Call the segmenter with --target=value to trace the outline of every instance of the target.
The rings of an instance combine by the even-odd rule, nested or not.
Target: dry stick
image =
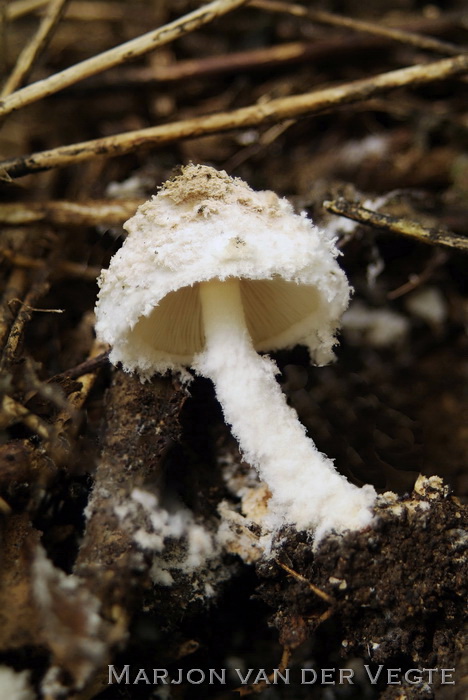
[[[31,13],[47,4],[48,4],[49,0],[17,0],[16,2],[12,2],[8,3],[6,13],[7,19],[10,21]]]
[[[79,81],[140,56],[172,41],[184,35],[245,4],[249,0],[214,0],[214,1],[166,25],[81,62],[62,71],[30,85],[16,92],[0,101],[0,118],[14,111],[55,93]]]
[[[452,77],[468,70],[468,54],[453,58],[397,70],[345,84],[301,95],[275,99],[268,102],[235,110],[120,134],[61,147],[7,160],[0,162],[0,175],[6,178],[20,177],[31,173],[78,163],[97,157],[113,157],[127,153],[141,147],[160,146],[177,141],[237,129],[241,129],[303,116],[317,114],[339,106],[363,100],[400,87],[423,84]]]
[[[425,265],[422,271],[416,274],[411,274],[407,282],[401,285],[397,288],[387,293],[387,299],[392,300],[396,299],[407,294],[430,280],[436,270],[447,263],[448,258],[448,254],[446,250],[437,249],[435,253]]]
[[[336,58],[360,50],[367,50],[382,47],[382,38],[376,36],[359,34],[361,35],[333,36],[311,42],[301,41],[282,43],[278,45],[258,48],[214,56],[177,61],[167,65],[147,66],[127,66],[118,71],[103,74],[91,81],[87,81],[85,86],[67,89],[65,95],[89,96],[90,93],[111,88],[121,90],[129,87],[133,88],[140,84],[150,84],[179,81],[203,77],[209,75],[269,68],[297,62],[309,62],[329,56]],[[453,28],[458,17],[444,15],[443,19],[438,20],[423,18],[411,23],[412,31],[443,32]]]
[[[45,440],[50,440],[53,434],[53,430],[52,426],[30,411],[24,406],[7,395],[4,395],[0,407],[0,429],[4,429],[15,423],[22,422],[32,431]]]
[[[101,271],[101,267],[91,266],[85,264],[72,261],[63,260],[56,263],[56,268],[50,270],[51,276],[56,276],[56,274],[90,280],[95,280]],[[11,250],[0,248],[0,260],[5,259],[13,266],[18,268],[33,269],[40,269],[45,268],[48,263],[42,259],[33,258],[20,254],[18,254]]]
[[[98,21],[113,22],[118,22],[125,21],[128,16],[128,3],[122,2],[118,0],[113,2],[104,0],[105,1],[94,0],[91,2],[88,0],[81,1],[73,0],[67,12],[67,19],[82,22],[94,22]],[[144,5],[140,4],[138,9],[139,13],[146,13],[142,16],[151,16],[151,2]],[[140,14],[140,22],[142,17]]]
[[[15,312],[11,305],[11,300],[23,296],[26,292],[28,281],[26,273],[24,269],[15,268],[6,283],[0,306],[0,350],[4,347],[13,321]]]
[[[81,202],[76,202],[64,200],[53,200],[42,203],[10,203],[0,204],[0,224],[13,225],[25,225],[40,222],[62,225],[73,226],[120,225],[136,212],[137,207],[147,200],[132,198],[123,200],[92,200]]]
[[[290,575],[297,580],[307,585],[311,591],[327,603],[332,604],[335,602],[332,596],[331,596],[317,587],[313,584],[306,578],[285,564],[278,560],[275,560],[278,565]]]
[[[102,1],[96,0],[92,2],[88,0],[80,1],[72,0],[67,11],[67,19],[79,20],[84,22],[91,21],[120,21],[125,18],[128,9],[123,2],[116,1]],[[8,4],[7,9],[7,17],[9,21],[14,20],[23,16],[37,11],[41,12],[43,8],[50,0],[16,0]]]
[[[4,85],[0,93],[0,97],[6,97],[15,91],[26,79],[32,69],[34,63],[41,53],[47,46],[51,38],[53,33],[61,18],[68,0],[50,0],[46,13],[40,23],[37,31],[29,43],[20,54],[14,67],[10,75]]]
[[[77,365],[51,377],[47,381],[47,383],[59,383],[67,379],[76,379],[83,375],[94,371],[107,363],[109,351],[107,350],[95,355],[90,355],[90,357]]]
[[[8,21],[6,0],[0,0],[0,77],[6,72],[7,68],[7,21]]]
[[[276,682],[276,676],[277,672],[283,673],[288,666],[291,656],[291,651],[288,647],[284,647],[279,665],[272,673],[267,676],[268,680],[261,681],[250,685],[237,688],[235,690],[239,695],[240,698],[254,693],[259,694],[271,684]]]
[[[8,369],[9,367],[16,358],[24,332],[25,325],[30,320],[36,301],[48,291],[49,287],[49,283],[47,279],[48,271],[44,269],[37,272],[37,277],[31,286],[20,306],[7,338],[0,362],[0,372]],[[14,303],[17,299],[11,299]]]
[[[109,22],[120,22],[125,21],[128,17],[128,8],[129,2],[122,2],[119,0],[94,0],[91,2],[88,0],[72,0],[67,12],[67,19],[82,22],[94,22],[98,21]],[[152,20],[151,3],[140,4],[138,9],[140,22],[144,17]],[[154,9],[158,9],[157,5]],[[159,3],[152,3],[156,5]]]
[[[464,49],[449,42],[443,41],[412,32],[384,26],[369,22],[354,19],[319,10],[311,10],[301,5],[291,3],[277,2],[273,0],[254,0],[252,5],[269,11],[286,13],[305,18],[321,24],[336,26],[383,37],[419,48],[447,55],[459,55]]]
[[[59,437],[67,431],[68,438],[75,437],[80,426],[80,419],[79,411],[83,406],[97,378],[98,371],[101,367],[103,363],[98,362],[85,367],[84,373],[80,374],[77,379],[81,386],[78,390],[71,393],[67,398],[67,407],[59,413],[54,422],[54,427]],[[88,357],[88,362],[102,355],[108,348],[101,343],[95,340]]]
[[[431,245],[440,245],[468,252],[468,238],[437,227],[432,228],[426,227],[415,221],[402,218],[398,218],[370,210],[348,201],[343,198],[339,198],[335,200],[324,202],[324,208],[331,212],[358,222],[393,233],[400,234]]]

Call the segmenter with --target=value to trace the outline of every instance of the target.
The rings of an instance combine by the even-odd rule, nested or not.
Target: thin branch
[[[0,162],[0,177],[9,178],[20,177],[30,173],[74,164],[98,157],[113,157],[131,152],[143,147],[158,147],[184,139],[196,138],[210,134],[251,127],[325,112],[343,105],[354,103],[401,87],[420,85],[449,78],[468,71],[468,54],[457,57],[380,74],[372,77],[300,95],[281,98],[235,110],[143,129],[61,147],[7,160]]]
[[[12,307],[11,300],[22,296],[26,293],[28,282],[28,278],[24,269],[15,268],[6,283],[0,306],[0,350],[5,346],[15,315],[15,311]]]
[[[48,291],[49,285],[47,278],[47,269],[37,271],[37,279],[33,282],[23,301],[21,301],[15,318],[11,326],[0,361],[0,371],[6,370],[13,363],[17,356],[23,339],[25,326],[31,317],[36,301]],[[11,303],[18,302],[16,298],[12,297],[9,301]]]
[[[0,429],[3,430],[13,424],[19,422],[23,423],[32,431],[45,440],[50,440],[53,435],[53,427],[38,416],[30,411],[24,406],[7,395],[4,395],[0,407]]]
[[[95,371],[108,362],[109,351],[107,350],[96,355],[91,354],[90,357],[81,363],[63,372],[50,377],[47,381],[47,383],[58,383],[66,379],[77,379],[81,376]]]
[[[331,596],[317,587],[313,584],[306,578],[285,564],[278,560],[275,560],[278,565],[285,571],[294,578],[299,581],[307,585],[312,592],[326,602],[332,604],[335,602],[332,596]]]
[[[115,88],[119,90],[136,87],[142,84],[149,85],[164,82],[174,82],[233,72],[272,69],[278,66],[301,62],[308,62],[332,56],[336,59],[352,52],[382,47],[382,37],[367,34],[353,35],[343,36],[334,35],[312,41],[283,42],[277,45],[228,53],[220,55],[176,61],[171,63],[152,66],[127,66],[118,71],[106,73],[91,81],[87,81],[86,86],[71,88],[65,94],[79,96],[104,89]],[[459,16],[445,16],[436,20],[432,18],[420,18],[404,25],[406,29],[410,26],[412,32],[419,31],[434,33],[442,33],[454,28]]]
[[[7,67],[7,28],[8,16],[7,12],[8,8],[6,0],[0,0],[0,77],[6,73]]]
[[[408,237],[432,245],[440,245],[468,252],[468,236],[459,235],[442,228],[433,228],[425,227],[416,221],[396,217],[367,209],[342,198],[331,201],[324,202],[324,208],[333,213],[376,228]]]
[[[355,19],[320,10],[311,10],[301,5],[273,0],[254,0],[252,4],[258,8],[275,12],[286,13],[305,18],[317,23],[345,28],[381,37],[445,55],[457,55],[463,52],[463,48],[450,43],[412,32],[404,30],[388,27],[374,23]]]
[[[50,268],[50,274],[55,277],[60,275],[79,278],[89,280],[95,280],[101,271],[100,267],[64,260],[59,260],[54,268]],[[33,269],[42,269],[46,267],[48,263],[42,259],[34,258],[16,253],[12,250],[0,248],[0,258],[8,261],[13,266],[18,268]],[[14,297],[11,301],[16,301]]]
[[[8,20],[11,21],[31,13],[48,4],[49,0],[16,0],[16,2],[9,2],[7,6],[6,15]]]
[[[99,21],[110,22],[123,22],[128,16],[128,2],[105,0],[101,1],[97,0],[90,1],[72,0],[67,13],[67,19],[82,22],[95,22]],[[142,4],[140,3],[138,7],[139,17],[140,21],[147,16],[150,22],[154,14],[151,10],[157,9],[156,4],[148,3]]]
[[[128,10],[125,3],[117,1],[102,1],[98,0],[88,1],[72,0],[67,11],[67,19],[77,20],[85,22],[93,21],[122,21],[125,17]],[[14,20],[31,13],[37,12],[42,13],[49,0],[14,0],[7,5],[7,17],[9,21]]]
[[[6,97],[15,91],[24,82],[31,71],[35,62],[40,55],[46,48],[64,12],[66,5],[69,0],[50,0],[48,5],[46,14],[41,21],[36,33],[20,54],[14,67],[10,75],[4,85],[0,93],[1,98]]]
[[[120,225],[128,219],[145,200],[132,198],[123,200],[91,200],[83,202],[76,202],[64,200],[54,200],[43,203],[10,203],[0,204],[0,224],[13,225],[26,225],[41,222],[57,225],[75,226]]]
[[[212,0],[214,1],[172,22],[111,49],[83,61],[62,71],[30,85],[16,92],[0,101],[0,119],[12,112],[57,92],[79,81],[118,65],[143,55],[205,25],[219,17],[245,4],[249,0]]]
[[[84,367],[84,371],[76,377],[81,387],[76,391],[72,392],[67,398],[67,406],[58,415],[54,421],[54,427],[58,437],[67,433],[68,439],[75,437],[80,427],[81,421],[80,411],[84,405],[93,387],[103,363],[100,361],[93,363],[91,361],[96,358],[101,358],[103,352],[107,352],[107,346],[100,342],[95,340]]]
[[[424,284],[431,279],[437,269],[446,264],[448,259],[448,254],[446,250],[436,249],[434,253],[424,266],[421,272],[410,275],[408,281],[397,288],[387,293],[387,299],[394,300],[409,293]]]
[[[271,683],[275,683],[276,674],[278,671],[282,674],[288,666],[291,656],[291,651],[288,647],[284,647],[283,650],[280,662],[276,670],[267,676],[268,680],[263,680],[257,683],[246,686],[245,685],[235,689],[235,692],[239,694],[239,697],[244,697],[249,695],[262,693]]]

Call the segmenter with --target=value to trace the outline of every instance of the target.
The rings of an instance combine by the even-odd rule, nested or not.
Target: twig
[[[125,3],[117,1],[107,1],[93,0],[93,2],[76,0],[72,0],[67,10],[67,19],[79,20],[84,22],[91,21],[122,21],[128,12],[128,8]],[[12,0],[7,7],[7,17],[9,21],[17,19],[23,16],[37,11],[41,13],[44,7],[50,0]]]
[[[81,80],[118,65],[143,55],[207,24],[217,18],[245,4],[249,0],[212,0],[214,1],[170,23],[102,53],[85,60],[62,71],[30,85],[16,92],[0,101],[0,119],[14,111],[55,93]]]
[[[390,300],[394,300],[409,293],[423,284],[430,280],[435,271],[440,267],[446,263],[448,259],[448,255],[447,251],[442,251],[441,249],[437,249],[433,255],[425,265],[422,271],[418,273],[411,274],[407,282],[395,289],[387,293],[387,298]]]
[[[425,227],[416,221],[397,217],[370,210],[341,198],[331,201],[324,202],[324,208],[333,213],[373,227],[412,238],[421,242],[433,245],[440,245],[468,252],[468,237],[460,235],[439,227]]]
[[[260,153],[271,145],[277,139],[292,126],[296,123],[296,120],[287,120],[287,121],[275,124],[269,128],[263,133],[252,143],[239,150],[232,155],[224,165],[225,169],[230,172],[236,169],[242,164],[255,155]]]
[[[111,88],[121,89],[143,84],[180,81],[212,75],[248,70],[271,69],[277,66],[291,63],[311,61],[330,56],[337,58],[352,52],[382,47],[382,36],[361,35],[333,36],[311,41],[284,42],[278,45],[240,51],[221,55],[182,60],[165,65],[125,67],[119,71],[104,74],[80,88],[70,88],[66,94],[74,96]],[[443,18],[434,19],[422,18],[407,24],[412,27],[412,31],[425,31],[433,33],[441,33],[456,26],[457,17],[444,15]]]
[[[50,270],[51,276],[57,273],[67,276],[90,280],[95,280],[101,272],[101,268],[97,266],[91,266],[71,261],[57,261],[56,268]],[[43,260],[18,254],[13,251],[0,248],[0,258],[7,260],[12,266],[28,269],[41,269],[45,267],[47,263]]]
[[[278,565],[297,580],[307,585],[311,591],[327,603],[332,604],[335,602],[332,596],[331,596],[320,589],[313,584],[306,578],[285,564],[278,560],[275,560]]]
[[[15,0],[17,1],[8,3],[6,13],[7,19],[10,21],[31,13],[47,4],[50,0]]]
[[[7,68],[7,26],[8,16],[7,11],[8,9],[6,0],[0,0],[0,77],[6,72]]]
[[[60,399],[53,402],[61,409],[54,419],[51,434],[46,446],[47,452],[55,464],[66,463],[70,456],[77,436],[82,424],[84,416],[81,409],[82,409],[96,381],[102,362],[92,363],[93,359],[101,355],[104,347],[102,343],[94,341],[87,360],[83,363],[84,371],[76,377],[79,389],[71,392],[63,401]],[[50,401],[57,386],[50,380],[38,388],[38,393]],[[90,314],[90,322],[92,322]]]
[[[0,514],[4,515],[9,515],[12,511],[12,510],[8,503],[0,496]]]
[[[49,313],[56,313],[60,314],[64,313],[64,309],[49,308],[45,308],[33,307],[23,302],[19,299],[13,298],[10,303],[17,302],[20,304],[28,311],[34,312]]]
[[[107,89],[114,87],[120,88],[140,84],[145,84],[173,82],[219,74],[271,68],[293,62],[305,61],[342,50],[343,41],[339,40],[328,40],[321,42],[288,42],[273,46],[234,52],[217,56],[211,56],[200,58],[183,60],[164,65],[137,67],[128,67],[118,73],[106,74],[83,87],[86,92]],[[67,94],[76,94],[77,90],[67,90]],[[344,49],[350,48],[346,43]],[[352,42],[353,48],[356,42]]]
[[[102,355],[105,346],[96,340],[91,349],[85,368],[84,373],[79,375],[77,379],[81,386],[77,391],[71,393],[67,398],[67,407],[60,412],[54,422],[54,427],[59,437],[67,430],[68,438],[75,436],[80,426],[79,413],[85,402],[96,380],[98,371],[102,365],[101,361],[92,365],[90,361]]]
[[[52,149],[0,162],[0,176],[12,178],[57,167],[62,167],[98,157],[113,157],[128,153],[142,147],[160,146],[180,140],[275,122],[307,115],[322,113],[336,107],[367,99],[376,95],[405,86],[415,86],[445,79],[466,72],[468,68],[468,54],[427,64],[392,71],[368,78],[300,95],[274,99],[268,102],[235,110],[138,130]]]
[[[24,269],[15,268],[12,272],[5,286],[0,309],[0,350],[4,347],[8,336],[13,319],[14,313],[11,307],[11,299],[23,296],[26,292],[28,281],[27,276]]]
[[[76,202],[64,200],[54,200],[42,203],[12,203],[0,204],[0,223],[8,225],[22,225],[35,223],[39,221],[59,225],[75,226],[120,225],[136,212],[137,207],[145,201],[144,199],[127,199],[125,200],[92,200],[81,202]]]
[[[96,0],[89,2],[89,0],[72,0],[67,11],[67,19],[82,22],[95,22],[99,21],[110,22],[123,22],[128,16],[128,12],[129,8],[126,2],[107,0],[100,1]],[[140,21],[148,15],[148,18],[152,16],[156,8],[154,4],[148,3],[142,4],[140,3],[138,7],[139,17]]]
[[[236,688],[235,692],[238,692],[240,697],[244,697],[253,693],[258,694],[267,688],[268,685],[275,681],[276,670],[268,676],[268,681],[263,681],[247,686],[248,687],[243,686]],[[281,659],[277,670],[281,673],[287,668],[291,657],[291,651],[288,647],[284,647],[282,653]]]
[[[412,32],[355,19],[320,10],[311,10],[301,5],[273,0],[253,0],[252,5],[269,11],[286,13],[305,18],[317,23],[345,28],[378,36],[391,40],[396,41],[422,49],[431,51],[446,55],[457,55],[463,52],[463,48],[450,43]]]
[[[23,423],[32,431],[45,440],[50,440],[53,435],[53,427],[40,418],[35,414],[30,411],[24,406],[6,394],[2,399],[0,415],[0,429],[4,429],[15,423],[19,422]]]
[[[95,355],[91,354],[89,358],[83,362],[59,374],[57,374],[48,379],[48,383],[58,383],[63,380],[68,379],[76,379],[83,375],[94,371],[104,365],[107,361],[108,355],[108,350]]]
[[[36,33],[20,54],[14,67],[10,75],[4,85],[0,93],[0,97],[6,97],[15,91],[26,79],[33,67],[34,63],[41,53],[47,46],[69,0],[50,0],[48,5],[46,14],[41,21]]]
[[[49,289],[49,283],[47,279],[47,269],[38,271],[36,280],[33,282],[29,291],[20,306],[7,338],[0,362],[0,371],[7,369],[16,358],[24,332],[24,327],[31,317],[32,310],[36,301]],[[10,298],[8,302],[14,302],[16,298]]]

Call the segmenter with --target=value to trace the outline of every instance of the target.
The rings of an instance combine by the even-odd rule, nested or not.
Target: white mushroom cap
[[[290,203],[269,191],[255,192],[241,180],[206,166],[190,165],[182,169],[182,174],[167,182],[155,197],[141,206],[125,226],[129,234],[122,248],[113,258],[109,269],[101,274],[96,329],[99,337],[112,346],[110,358],[113,363],[121,362],[125,370],[138,372],[143,379],[170,369],[183,370],[204,347],[204,336],[198,283],[213,279],[240,278],[246,323],[257,351],[275,350],[301,344],[307,346],[313,359],[321,365],[331,358],[336,328],[349,300],[349,284],[335,259],[337,254],[333,239],[303,215],[295,215]]]

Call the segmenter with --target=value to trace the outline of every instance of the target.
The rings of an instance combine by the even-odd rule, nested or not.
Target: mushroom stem
[[[229,278],[223,281],[216,280],[200,283],[200,295],[205,338],[205,349],[195,357],[194,366],[198,373],[212,380],[226,420],[230,424],[246,461],[256,468],[272,494],[270,504],[271,521],[269,525],[278,526],[278,521],[295,525],[298,529],[315,528],[317,539],[326,532],[362,528],[369,524],[372,518],[371,507],[375,499],[375,490],[370,486],[359,488],[353,485],[335,470],[333,462],[317,450],[313,441],[307,437],[305,429],[298,419],[296,412],[287,404],[285,396],[275,377],[278,372],[276,364],[268,357],[258,355],[254,347],[246,324],[239,279]]]

